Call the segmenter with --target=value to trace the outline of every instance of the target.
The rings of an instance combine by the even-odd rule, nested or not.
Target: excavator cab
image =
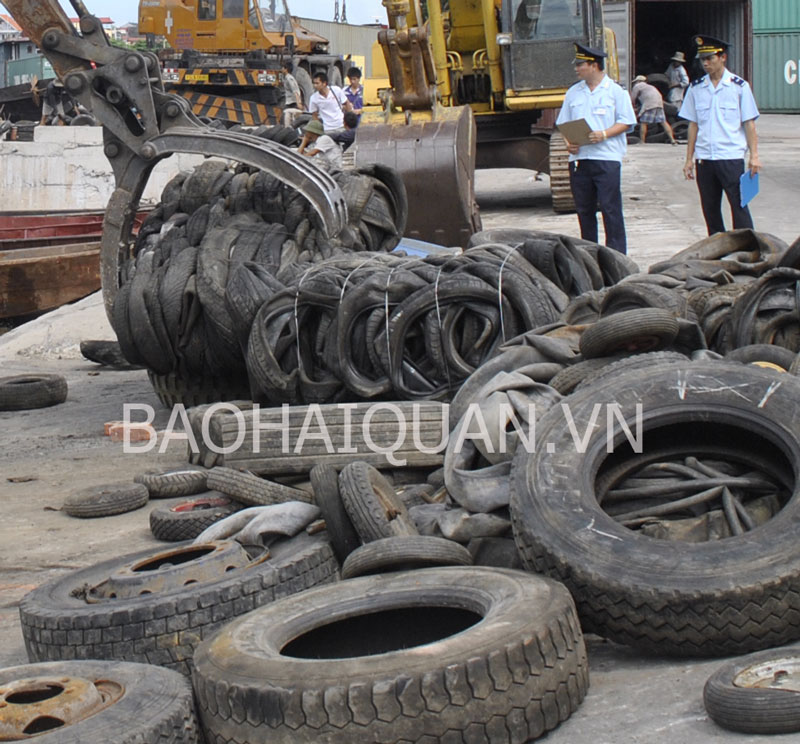
[[[502,60],[505,88],[516,92],[566,88],[576,81],[572,65],[575,42],[602,48],[603,34],[601,0],[504,0],[502,7]]]

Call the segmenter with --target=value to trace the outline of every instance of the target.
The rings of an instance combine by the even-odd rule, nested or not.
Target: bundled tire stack
[[[113,325],[125,357],[131,363],[147,366],[159,394],[191,397],[193,388],[207,389],[204,397],[229,396],[234,392],[248,392],[244,353],[253,317],[264,299],[259,293],[273,293],[316,262],[335,256],[364,250],[382,252],[393,249],[403,232],[408,207],[402,183],[394,172],[381,166],[335,174],[348,205],[349,223],[340,236],[325,237],[308,202],[272,175],[240,165],[233,168],[220,161],[206,161],[191,172],[178,174],[164,189],[159,206],[151,213],[138,234],[133,259],[127,264],[113,310]],[[256,133],[283,143],[297,136],[295,131],[273,126]]]

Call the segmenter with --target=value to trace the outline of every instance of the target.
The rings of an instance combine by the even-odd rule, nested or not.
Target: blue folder
[[[759,173],[752,174],[750,170],[745,170],[740,179],[740,197],[741,207],[745,207],[759,192]]]

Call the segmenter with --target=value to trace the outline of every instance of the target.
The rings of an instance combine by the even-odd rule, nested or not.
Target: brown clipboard
[[[579,119],[556,125],[569,144],[581,146],[590,144],[589,135],[592,130],[585,119]]]

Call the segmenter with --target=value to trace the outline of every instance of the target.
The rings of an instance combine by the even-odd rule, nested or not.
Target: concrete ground
[[[47,579],[116,555],[160,544],[149,533],[148,514],[159,501],[128,514],[96,520],[75,520],[58,511],[64,497],[77,488],[131,479],[137,473],[157,467],[179,465],[185,461],[185,447],[174,442],[165,453],[123,454],[123,446],[103,436],[103,423],[122,418],[123,403],[149,404],[157,408],[156,428],[165,426],[170,412],[160,409],[144,372],[108,371],[80,358],[76,345],[81,338],[112,337],[97,297],[0,337],[0,376],[32,372],[52,372],[66,375],[70,390],[67,402],[51,409],[0,414],[0,503],[4,512],[0,525],[0,668],[27,662],[19,626],[17,604],[27,591]],[[702,689],[706,679],[724,660],[690,661],[646,658],[624,647],[589,636],[590,691],[580,710],[544,740],[558,744],[663,744],[711,742],[759,743],[764,738],[727,732],[710,722],[703,708]],[[683,147],[653,144],[630,148],[623,175],[630,253],[643,267],[684,248],[705,235],[695,186],[682,178]],[[795,211],[800,189],[796,168],[800,155],[797,116],[763,116],[759,124],[762,163],[761,193],[752,206],[757,227],[792,242],[800,233]],[[478,174],[478,191],[485,227],[523,227],[579,235],[576,216],[551,214],[546,179],[538,182],[526,171],[485,171]],[[774,740],[797,741],[790,734]]]

